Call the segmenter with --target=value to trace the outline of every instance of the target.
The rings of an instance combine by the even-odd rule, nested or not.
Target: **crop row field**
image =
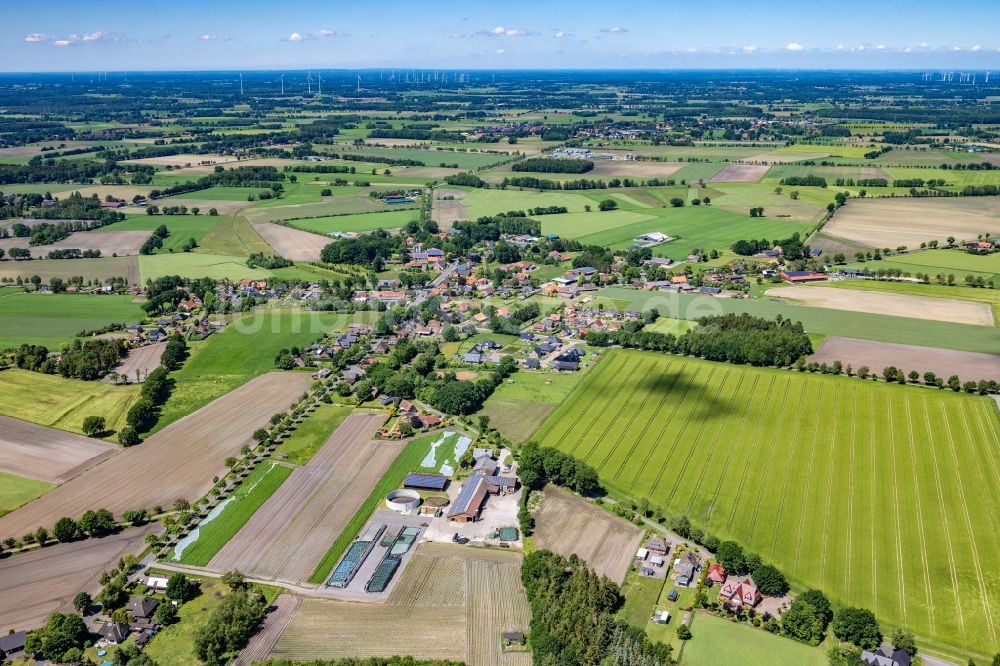
[[[1000,545],[994,537],[1000,526],[1000,463],[996,457],[1000,431],[996,403],[989,398],[845,378],[730,365],[643,352],[613,351],[543,425],[535,438],[543,445],[554,446],[591,464],[611,492],[646,499],[671,515],[686,515],[710,534],[736,540],[783,570],[797,585],[822,588],[838,603],[870,607],[887,626],[907,626],[927,650],[948,655],[990,655],[1000,647],[1000,583],[992,573],[1000,566]]]
[[[473,666],[528,666],[531,662],[530,652],[503,652],[501,635],[503,631],[526,631],[530,620],[530,610],[520,580],[520,554],[434,543],[420,543],[385,604],[305,599],[276,645],[271,657],[298,660],[374,657],[406,654],[418,659],[450,659],[463,661]]]

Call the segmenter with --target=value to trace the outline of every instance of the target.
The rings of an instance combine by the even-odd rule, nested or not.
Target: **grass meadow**
[[[0,517],[42,495],[52,489],[56,484],[14,475],[0,471]]]
[[[57,351],[62,343],[71,341],[80,331],[100,328],[114,322],[135,323],[147,316],[138,305],[131,302],[132,297],[127,295],[43,294],[6,288],[0,290],[0,349],[26,344],[40,344]]]
[[[197,566],[206,566],[212,558],[246,523],[254,513],[280,486],[292,472],[292,468],[274,463],[265,463],[260,465],[243,480],[232,496],[236,498],[223,509],[212,521],[200,527],[198,539],[185,548],[180,559],[181,563]]]
[[[1000,465],[995,454],[1000,432],[996,403],[991,398],[845,378],[723,364],[644,352],[612,351],[548,419],[534,438],[592,464],[611,493],[649,499],[652,506],[671,515],[682,515],[722,539],[734,539],[782,569],[797,586],[823,588],[837,603],[870,607],[888,627],[903,625],[917,634],[922,648],[946,655],[986,655],[997,651],[1000,583],[993,573],[1000,565],[1000,543],[994,537],[1000,525]]]
[[[326,442],[330,436],[352,410],[350,406],[331,404],[321,404],[311,416],[303,421],[288,438],[281,443],[274,452],[278,455],[287,455],[287,462],[297,465],[302,465],[308,462]]]
[[[0,414],[39,424],[81,434],[84,418],[91,415],[104,416],[108,430],[116,431],[123,425],[126,413],[139,396],[139,385],[117,386],[97,381],[84,381],[12,368],[0,371]]]
[[[883,260],[848,264],[849,267],[876,270],[880,268],[898,268],[911,274],[919,272],[935,276],[939,274],[953,274],[960,281],[967,275],[995,278],[1000,274],[1000,254],[976,255],[957,250],[938,249],[895,255]]]
[[[132,216],[125,220],[99,229],[95,233],[115,231],[153,231],[161,225],[165,225],[171,234],[163,240],[163,246],[155,252],[161,254],[173,252],[181,252],[185,243],[192,238],[200,244],[205,235],[212,230],[220,218],[216,216],[207,216],[203,210],[201,215],[183,215]]]
[[[583,376],[581,372],[573,373],[541,372],[522,370],[511,376],[512,383],[502,383],[486,400],[480,413],[489,416],[492,425],[514,442],[525,442],[545,419],[565,398],[577,385]]]
[[[327,234],[334,232],[363,232],[378,229],[387,229],[401,227],[419,218],[419,209],[407,209],[405,210],[392,210],[384,212],[378,212],[338,215],[290,221],[288,224],[297,228],[318,233]]]
[[[273,274],[267,269],[248,267],[244,256],[221,255],[196,252],[176,252],[171,254],[140,255],[139,259],[140,273],[143,280],[154,279],[168,275],[179,275],[183,277],[194,278],[208,277],[219,280],[223,279],[238,280],[243,278],[266,279]]]

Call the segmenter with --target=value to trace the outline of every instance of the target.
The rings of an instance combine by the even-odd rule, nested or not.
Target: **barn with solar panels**
[[[443,491],[448,486],[449,478],[447,475],[427,473],[411,472],[405,477],[403,486],[410,489]]]

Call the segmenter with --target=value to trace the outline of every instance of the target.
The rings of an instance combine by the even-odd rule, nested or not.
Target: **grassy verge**
[[[375,488],[331,546],[308,581],[317,585],[325,582],[338,560],[363,527],[386,494],[400,486],[407,473],[417,468],[430,449],[432,444],[440,435],[436,433],[415,440],[407,444],[403,450],[381,478]]]
[[[14,475],[0,471],[0,517],[42,495],[55,487],[55,484]]]
[[[319,450],[327,440],[331,434],[351,412],[352,408],[344,405],[322,404],[317,410],[304,421],[275,451],[276,455],[286,455],[288,462],[298,465],[306,464]]]
[[[234,495],[237,499],[227,505],[212,521],[200,528],[198,539],[184,550],[180,563],[199,566],[205,566],[224,545],[239,531],[262,504],[275,492],[291,473],[292,469],[279,465],[267,465],[261,464],[240,485]]]

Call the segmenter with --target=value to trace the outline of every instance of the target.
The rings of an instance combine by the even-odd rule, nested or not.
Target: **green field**
[[[514,189],[501,190],[497,189],[478,189],[468,193],[463,200],[467,206],[469,219],[474,219],[512,210],[522,210],[542,206],[565,206],[570,213],[583,213],[585,205],[590,205],[595,212],[597,208],[596,203],[584,194],[561,192],[542,192],[527,190],[523,191]]]
[[[287,455],[287,462],[298,465],[302,465],[308,462],[325,443],[332,433],[351,412],[351,407],[342,405],[328,404],[322,404],[292,432],[293,433],[276,448],[275,455]]]
[[[947,275],[952,273],[960,282],[967,275],[981,276],[992,279],[1000,275],[1000,254],[976,255],[959,250],[938,249],[895,255],[883,260],[848,264],[847,267],[874,271],[882,268],[886,269],[897,268],[912,275],[918,272],[935,276],[939,274]]]
[[[265,462],[252,471],[231,496],[236,498],[227,505],[214,519],[200,527],[198,539],[184,549],[180,562],[197,566],[206,566],[212,558],[246,523],[254,513],[280,486],[292,472],[292,468],[274,463]]]
[[[30,261],[0,261],[0,277],[7,277],[16,280],[19,276],[24,281],[37,274],[46,284],[52,276],[66,280],[80,275],[85,280],[96,280],[102,283],[114,277],[127,278],[129,261],[134,258],[120,256],[116,257],[107,256],[94,259],[34,259]]]
[[[168,275],[178,275],[189,278],[198,278],[207,277],[219,280],[223,279],[238,280],[243,278],[266,279],[272,275],[268,269],[251,268],[246,265],[244,257],[191,252],[187,253],[176,252],[172,254],[143,255],[139,257],[140,272],[143,280],[154,279]]]
[[[140,389],[138,385],[118,386],[96,381],[84,381],[12,368],[0,371],[0,414],[81,434],[84,419],[89,415],[105,416],[108,430],[116,430],[123,425],[126,413],[138,397]]]
[[[684,643],[683,650],[679,656],[684,666],[825,666],[829,662],[822,647],[813,647],[762,630],[737,623],[712,615],[700,613],[695,615],[691,626],[692,638]],[[672,618],[669,626],[675,632],[677,619]]]
[[[989,353],[995,353],[1000,346],[1000,330],[994,327],[962,324],[804,306],[767,299],[732,299],[690,294],[671,294],[613,287],[600,290],[599,294],[619,309],[644,311],[656,307],[662,316],[693,320],[703,316],[745,312],[759,317],[773,318],[780,314],[795,321],[801,321],[810,334],[834,335],[887,342]]]
[[[336,538],[310,578],[309,583],[320,584],[325,582],[339,559],[364,526],[372,514],[388,493],[401,485],[407,473],[415,470],[431,448],[431,444],[441,435],[434,433],[409,442],[381,478],[369,496],[361,506],[355,515]]]
[[[132,303],[130,295],[46,294],[24,292],[11,288],[2,288],[0,292],[0,349],[25,344],[40,344],[57,351],[61,344],[69,342],[81,331],[101,328],[111,323],[121,322],[131,324],[142,320],[146,315],[139,305]]]
[[[1000,425],[996,403],[990,398],[837,377],[731,365],[644,352],[612,351],[550,417],[535,436],[538,442],[559,448],[593,465],[611,493],[646,498],[669,515],[684,514],[712,535],[736,540],[783,570],[796,585],[823,588],[837,603],[870,607],[888,627],[904,625],[918,635],[922,648],[947,655],[987,655],[1000,648],[996,619],[1000,617],[1000,580],[992,574],[1000,567],[1000,543],[994,537],[1000,525],[1000,464],[996,457]]]
[[[289,221],[290,226],[318,233],[328,234],[332,232],[362,232],[376,229],[401,227],[419,218],[419,209],[413,209],[340,215]]]
[[[0,517],[42,495],[53,488],[56,484],[18,476],[0,471]]]
[[[365,146],[358,148],[349,148],[345,146],[337,149],[337,153],[387,157],[395,159],[409,159],[423,162],[428,167],[437,167],[443,163],[449,165],[457,164],[460,169],[473,169],[492,165],[512,157],[505,154],[497,154],[436,150],[429,150],[417,148],[382,148]],[[401,168],[386,164],[378,164],[379,172],[386,168],[395,173]],[[374,143],[379,139],[372,139]]]
[[[577,385],[583,377],[583,372],[565,373],[541,371],[519,371],[510,377],[511,383],[502,383],[486,400],[480,413],[489,416],[492,425],[514,442],[522,442],[528,439],[543,421],[556,407]]]
[[[171,374],[177,383],[162,411],[154,432],[240,386],[256,376],[274,369],[274,358],[279,349],[308,345],[339,324],[347,325],[347,317],[330,313],[292,312],[271,314],[249,314],[227,326],[221,333],[211,336],[204,341],[192,343],[190,357],[181,369]]]
[[[170,234],[167,238],[163,239],[163,246],[156,253],[161,254],[175,252],[182,252],[183,245],[191,238],[200,243],[203,238],[215,225],[219,221],[219,217],[206,215],[207,211],[203,210],[201,215],[177,215],[163,216],[137,215],[97,230],[97,233],[111,231],[153,231],[161,225],[166,226]]]

